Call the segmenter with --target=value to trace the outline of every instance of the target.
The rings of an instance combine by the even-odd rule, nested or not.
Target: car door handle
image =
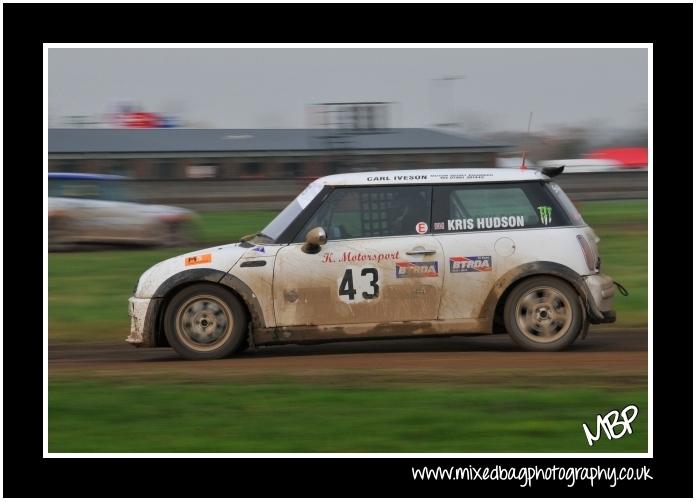
[[[414,249],[405,253],[408,255],[425,255],[437,253],[436,252],[435,250],[423,249]]]

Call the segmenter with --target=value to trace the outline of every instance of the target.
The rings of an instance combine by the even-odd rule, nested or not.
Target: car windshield
[[[258,237],[264,237],[272,241],[276,241],[287,228],[317,195],[323,189],[323,184],[314,182],[309,185],[259,233],[255,235]]]

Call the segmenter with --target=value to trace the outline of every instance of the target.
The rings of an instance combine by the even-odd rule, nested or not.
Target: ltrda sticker
[[[209,263],[212,261],[212,254],[203,254],[201,255],[191,256],[185,258],[185,266],[198,265],[198,264]]]
[[[552,208],[549,206],[540,206],[536,208],[539,212],[540,219],[543,225],[548,225],[552,221],[551,217],[552,213]]]
[[[396,278],[406,278],[429,277],[438,277],[438,261],[432,261],[430,262],[396,262]]]

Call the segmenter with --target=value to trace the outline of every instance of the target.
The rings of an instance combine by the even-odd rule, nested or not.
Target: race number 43
[[[345,302],[357,302],[379,298],[379,277],[377,268],[347,268],[344,273],[338,287],[338,293],[339,299]]]

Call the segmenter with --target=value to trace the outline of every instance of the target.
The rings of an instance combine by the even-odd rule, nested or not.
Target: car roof
[[[48,175],[48,179],[68,180],[89,180],[93,181],[100,180],[119,180],[130,179],[126,176],[103,174],[81,173],[72,173],[50,172]]]
[[[546,180],[550,178],[535,169],[489,168],[445,168],[441,169],[427,169],[384,171],[377,171],[337,174],[319,178],[315,182],[322,184],[334,186],[345,185],[375,185],[441,183],[473,183],[490,182]]]

